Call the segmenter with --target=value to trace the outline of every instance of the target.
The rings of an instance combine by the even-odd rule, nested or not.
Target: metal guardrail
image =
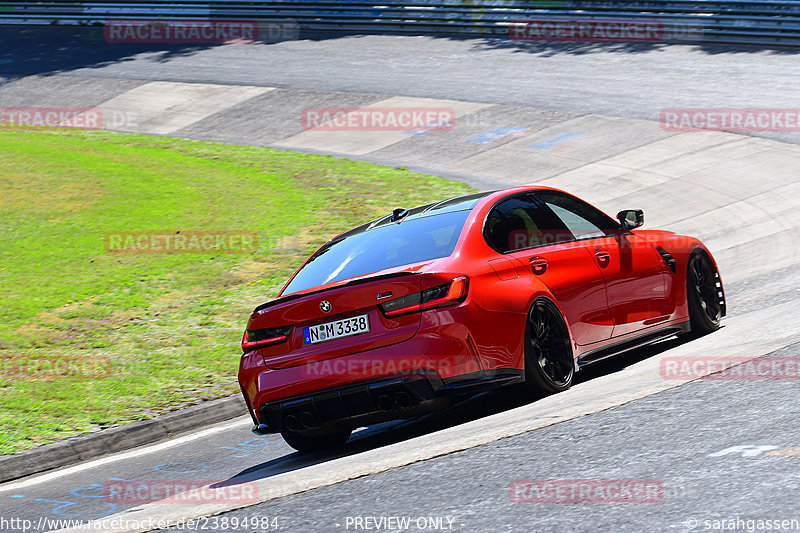
[[[486,35],[508,38],[511,25],[520,20],[549,20],[568,19],[581,21],[624,20],[655,20],[663,29],[662,42],[713,42],[800,46],[800,0],[772,0],[760,1],[666,0],[662,1],[608,0],[411,0],[407,2],[375,0],[341,0],[337,1],[281,0],[276,2],[175,0],[164,2],[128,0],[119,2],[80,2],[56,1],[0,2],[0,24],[44,25],[49,24],[96,25],[112,20],[183,19],[244,19],[270,23],[285,23],[289,21],[301,30],[333,30],[363,32]]]

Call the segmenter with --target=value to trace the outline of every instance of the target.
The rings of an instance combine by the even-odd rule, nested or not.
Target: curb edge
[[[171,438],[177,434],[247,414],[247,408],[240,393],[236,394],[174,411],[154,418],[86,434],[74,436],[61,441],[24,451],[18,455],[0,456],[0,483],[14,480],[31,475],[93,459]]]

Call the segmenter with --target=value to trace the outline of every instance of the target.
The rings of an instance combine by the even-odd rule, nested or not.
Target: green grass
[[[471,191],[467,186],[438,178],[351,160],[229,144],[103,132],[11,128],[0,131],[0,366],[0,454],[8,454],[82,432],[151,417],[163,412],[235,392],[241,335],[252,308],[273,296],[304,258],[332,235],[402,206],[408,207]],[[104,251],[106,232],[129,231],[256,231],[260,249],[251,254],[121,254]],[[70,360],[73,369],[46,366]]]

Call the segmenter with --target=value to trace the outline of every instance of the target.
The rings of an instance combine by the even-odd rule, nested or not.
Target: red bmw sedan
[[[531,186],[457,197],[410,209],[398,208],[385,216],[334,237],[307,259],[274,300],[258,306],[250,316],[242,342],[239,382],[258,434],[279,433],[296,450],[309,451],[342,445],[355,428],[388,420],[412,417],[447,407],[451,399],[521,382],[546,394],[570,388],[575,372],[587,364],[679,333],[705,334],[717,329],[725,312],[724,292],[715,260],[698,239],[660,230],[638,230],[645,220],[641,210],[620,210],[616,220],[574,196],[552,188]]]

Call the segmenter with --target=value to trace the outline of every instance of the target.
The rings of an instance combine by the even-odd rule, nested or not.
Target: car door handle
[[[603,264],[607,264],[610,260],[611,256],[609,252],[603,249],[595,249],[595,255],[599,263]]]
[[[539,275],[545,273],[547,268],[548,264],[545,258],[537,256],[533,256],[530,260],[531,269],[534,274]]]

